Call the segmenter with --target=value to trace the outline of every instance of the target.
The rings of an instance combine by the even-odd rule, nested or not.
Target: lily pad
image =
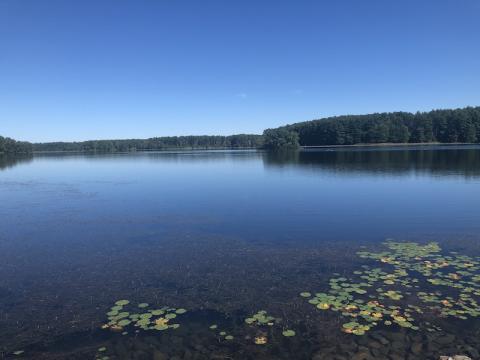
[[[288,337],[292,337],[296,335],[295,331],[288,329],[289,330],[284,330],[282,333],[283,336]]]

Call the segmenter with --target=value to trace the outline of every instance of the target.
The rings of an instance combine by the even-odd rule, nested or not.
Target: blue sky
[[[480,105],[480,2],[476,0],[337,0],[333,1],[185,0],[0,0],[0,134],[28,141],[81,140],[111,138],[142,138],[165,135],[259,133],[266,128],[333,115],[405,110],[411,111]]]

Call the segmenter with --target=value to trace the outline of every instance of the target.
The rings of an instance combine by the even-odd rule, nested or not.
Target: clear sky
[[[28,141],[80,140],[110,138],[141,138],[170,135],[205,134],[259,133],[266,128],[333,115],[405,110],[411,111],[480,105],[480,0],[295,0],[290,1],[248,0],[0,0],[0,134]]]

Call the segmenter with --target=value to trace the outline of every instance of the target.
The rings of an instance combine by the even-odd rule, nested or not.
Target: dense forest
[[[304,146],[339,145],[390,143],[428,143],[432,142],[445,143],[480,143],[480,107],[468,107],[463,109],[447,110],[436,110],[428,112],[407,113],[409,112],[379,113],[365,115],[350,115],[334,117],[298,123],[264,131],[264,138],[265,147],[271,149]]]
[[[5,153],[3,154],[24,153],[31,153],[32,151],[32,144],[31,144],[27,142],[23,142],[17,141],[7,137],[4,137],[0,136],[0,154]]]
[[[184,136],[158,137],[145,139],[109,140],[98,140],[79,142],[59,142],[31,144],[27,142],[21,142],[0,136],[0,153],[29,153],[33,151],[117,152],[179,149],[259,148],[275,149],[296,148],[300,146],[343,145],[389,143],[480,143],[480,107],[469,107],[461,109],[411,113],[406,112],[378,113],[366,115],[347,115],[297,123],[267,130],[261,135],[242,134],[227,136]]]
[[[34,144],[34,151],[63,151],[96,152],[114,152],[118,151],[122,152],[154,150],[183,149],[204,149],[227,148],[259,148],[263,146],[263,136],[259,135],[239,134],[240,135],[222,136],[187,136],[159,137],[146,139],[108,140],[99,140],[79,142],[64,142],[42,143]]]

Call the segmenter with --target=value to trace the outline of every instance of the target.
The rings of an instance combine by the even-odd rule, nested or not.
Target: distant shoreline
[[[209,148],[201,147],[188,147],[184,148],[176,148],[154,149],[145,149],[129,151],[93,151],[69,150],[33,151],[33,154],[51,154],[55,153],[72,154],[118,154],[125,153],[123,154],[146,152],[186,151],[193,151],[236,150],[264,150],[268,151],[270,150],[259,147],[238,147],[234,148],[228,147]],[[428,143],[374,143],[376,144],[368,143],[363,144],[335,145],[299,146],[299,149],[289,149],[291,150],[328,149],[357,148],[373,148],[378,147],[382,148],[393,147],[403,147],[422,146],[426,147],[435,146],[480,146],[480,143],[450,143],[430,142]],[[287,149],[279,149],[283,151]]]
[[[77,153],[79,154],[98,153],[106,154],[121,153],[151,152],[176,151],[193,151],[200,150],[204,151],[221,150],[258,150],[262,148],[254,147],[213,147],[209,148],[205,147],[187,147],[183,148],[175,148],[153,149],[144,149],[128,151],[114,151],[76,150],[47,150],[33,151],[33,154],[52,153]]]

